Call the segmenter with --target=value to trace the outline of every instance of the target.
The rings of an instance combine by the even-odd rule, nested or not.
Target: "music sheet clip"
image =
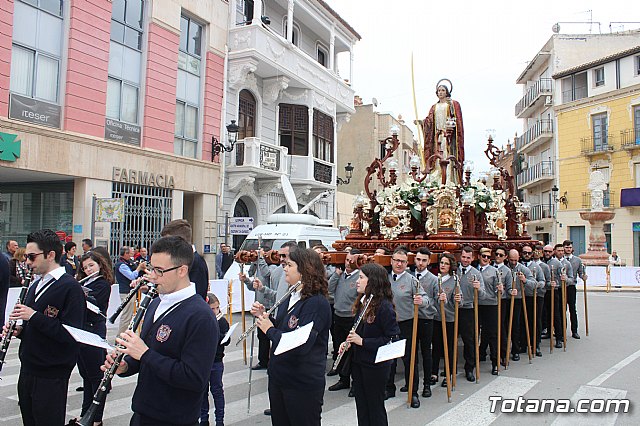
[[[240,323],[236,323],[232,325],[222,340],[221,339],[220,345],[222,345],[229,341],[234,332],[237,328],[239,324]]]
[[[405,352],[406,343],[406,339],[404,339],[385,345],[381,346],[378,350],[376,356],[375,363],[379,363],[404,356]]]
[[[107,351],[111,351],[115,349],[104,339],[98,335],[93,333],[64,324],[63,326],[76,341],[80,343],[92,346],[106,349]]]
[[[301,346],[306,343],[309,338],[314,323],[311,322],[297,329],[290,332],[282,333],[281,338],[274,352],[274,355],[278,355],[286,352]]]

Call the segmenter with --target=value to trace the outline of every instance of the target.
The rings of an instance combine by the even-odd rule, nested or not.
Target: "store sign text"
[[[126,169],[117,167],[113,167],[112,180],[118,182],[165,188],[173,189],[175,188],[174,177],[170,175],[160,174],[130,169]]]

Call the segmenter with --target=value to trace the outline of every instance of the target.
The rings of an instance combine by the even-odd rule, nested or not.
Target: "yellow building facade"
[[[590,174],[598,169],[604,176],[607,187],[604,194],[604,209],[616,212],[614,219],[605,225],[608,252],[615,250],[626,265],[640,265],[640,191],[640,49],[637,48],[554,75],[556,82],[561,88],[565,102],[556,108],[559,172],[557,225],[556,232],[559,242],[565,239],[572,239],[577,252],[585,252],[580,247],[587,248],[590,230],[589,223],[581,219],[579,212],[591,209]]]

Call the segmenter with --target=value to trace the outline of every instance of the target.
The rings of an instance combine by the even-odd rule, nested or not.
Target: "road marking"
[[[491,404],[489,396],[500,396],[509,395],[514,398],[524,395],[540,381],[502,376],[499,376],[469,397],[428,424],[430,426],[446,426],[454,424],[463,424],[466,426],[478,426],[491,424],[501,414],[497,409],[495,414],[489,411]]]
[[[581,426],[614,426],[619,413],[606,413],[580,413],[560,414],[551,425],[554,426],[570,426],[578,424]],[[613,389],[594,386],[582,385],[574,394],[571,398],[572,404],[572,408],[575,408],[578,400],[585,399],[591,400],[598,399],[602,399],[606,400],[613,399],[624,399],[628,391],[617,389]]]
[[[104,420],[128,414],[132,414],[131,406],[132,402],[131,396],[125,398],[115,399],[111,400],[107,397],[106,405],[104,411],[103,418]],[[74,417],[79,418],[80,416],[81,409],[80,408],[69,411],[67,411],[67,415],[72,418]]]
[[[587,383],[587,385],[594,386],[599,386],[609,378],[626,366],[634,361],[640,357],[640,350],[638,350],[610,368],[606,371],[598,376],[594,379]]]

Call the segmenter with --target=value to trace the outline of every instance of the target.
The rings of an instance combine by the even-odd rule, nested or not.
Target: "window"
[[[293,26],[292,36],[292,40],[290,40],[294,45],[299,46],[299,40],[300,30],[297,24],[294,23]],[[287,38],[287,19],[286,15],[283,19],[283,32],[284,38]]]
[[[640,106],[635,106],[634,109],[634,140],[636,145],[640,145]]]
[[[197,158],[199,133],[198,119],[200,115],[200,91],[201,85],[200,68],[201,60],[203,27],[188,17],[181,15],[181,29],[179,50],[176,98],[176,118],[174,148],[175,154],[193,158]]]
[[[566,77],[561,80],[562,92],[562,103],[578,100],[587,97],[587,76],[586,72],[577,74]]]
[[[314,109],[313,114],[313,130],[314,152],[314,157],[329,162],[333,162],[333,139],[334,134],[333,123],[333,118]]]
[[[603,151],[608,149],[608,125],[607,114],[606,113],[602,114],[592,115],[593,142],[595,151]]]
[[[640,188],[640,163],[634,163],[635,181],[635,186],[636,188]]]
[[[635,60],[635,74],[636,76],[640,75],[640,55],[634,58]]]
[[[279,104],[279,133],[280,145],[288,148],[288,155],[308,156],[308,140],[309,120],[308,107],[301,105]]]
[[[604,86],[605,82],[605,78],[604,67],[601,67],[594,70],[594,82],[596,87]]]
[[[59,94],[59,84],[61,49],[62,33],[62,4],[60,0],[31,0],[27,3],[18,1],[14,2],[14,10],[13,41],[11,57],[10,90],[14,93],[41,100],[57,103]]]
[[[239,128],[238,139],[244,139],[247,137],[255,137],[255,128],[256,102],[254,96],[247,90],[242,90],[239,95],[238,124]]]
[[[141,65],[142,60],[143,14],[143,8],[144,4],[142,0],[113,0],[112,12],[109,59],[109,75],[107,87],[106,118],[133,124],[138,124]]]
[[[327,50],[323,45],[319,44],[317,46],[317,62],[321,64],[322,66],[327,67],[328,67],[328,60],[327,62],[328,55]]]

